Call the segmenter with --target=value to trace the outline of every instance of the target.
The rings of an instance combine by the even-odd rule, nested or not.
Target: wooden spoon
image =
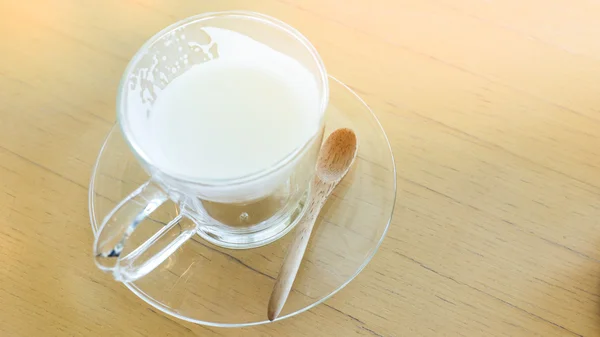
[[[316,166],[316,173],[311,185],[312,198],[305,214],[297,225],[294,239],[289,247],[271,295],[268,307],[268,318],[272,321],[279,315],[287,299],[302,260],[314,225],[320,211],[332,191],[347,173],[357,155],[357,141],[355,133],[351,129],[344,128],[336,130],[327,138],[320,151]]]

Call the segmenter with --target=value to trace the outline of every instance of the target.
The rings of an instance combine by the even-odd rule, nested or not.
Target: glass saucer
[[[341,127],[352,128],[357,134],[359,147],[358,156],[351,170],[332,194],[317,221],[302,264],[287,302],[278,320],[287,318],[316,306],[348,284],[369,262],[382,242],[390,223],[396,197],[396,177],[393,157],[388,140],[376,117],[360,97],[337,79],[330,77],[330,102],[326,112],[325,137],[334,130]],[[187,242],[157,268],[136,282],[124,284],[133,292],[149,304],[166,313],[187,321],[205,325],[228,327],[256,325],[267,323],[267,305],[274,282],[294,232],[264,247],[244,250],[231,250],[213,245],[198,235]],[[100,152],[90,182],[89,203],[91,224],[95,235],[101,221],[116,204],[149,178],[139,165],[125,143],[117,127],[112,128]],[[173,203],[167,203],[152,214],[152,218],[134,232],[137,240],[145,240],[179,212]]]

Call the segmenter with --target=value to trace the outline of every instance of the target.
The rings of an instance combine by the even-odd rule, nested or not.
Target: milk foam
[[[209,27],[204,29],[218,44],[218,57],[206,62],[195,65],[176,78],[159,93],[151,109],[148,129],[154,145],[145,150],[155,166],[172,175],[208,181],[243,177],[269,168],[298,149],[317,132],[320,117],[319,104],[319,92],[316,78],[300,63],[292,58],[242,34],[219,28]]]

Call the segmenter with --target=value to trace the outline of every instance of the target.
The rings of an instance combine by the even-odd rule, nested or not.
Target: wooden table
[[[600,336],[600,26],[600,3],[592,0],[397,0],[350,0],[170,1],[166,0],[46,1],[0,1],[0,278],[0,336],[311,336]],[[127,61],[148,37],[172,22],[199,12],[226,9],[249,9],[273,15],[295,26],[313,42],[324,59],[329,72],[355,89],[375,110],[391,140],[398,171],[398,194],[392,226],[382,247],[367,269],[343,291],[309,312],[283,322],[244,329],[219,329],[193,325],[157,312],[94,266],[91,259],[92,235],[89,225],[87,195],[91,168],[104,137],[115,120],[114,108],[118,83]]]

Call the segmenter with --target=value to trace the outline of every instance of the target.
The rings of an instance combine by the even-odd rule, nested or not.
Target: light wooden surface
[[[0,1],[0,279],[0,336],[9,336],[575,336],[600,336],[600,3],[593,0],[368,0],[169,1],[165,0],[47,1]],[[129,58],[149,36],[174,21],[206,10],[249,9],[273,15],[295,26],[315,44],[331,73],[356,90],[375,110],[391,140],[398,171],[398,197],[392,226],[376,258],[356,280],[326,303],[295,318],[263,326],[240,329],[218,329],[194,325],[160,314],[94,267],[91,257],[92,240],[87,209],[87,189],[91,168],[102,141],[115,119],[114,103],[119,78]]]

